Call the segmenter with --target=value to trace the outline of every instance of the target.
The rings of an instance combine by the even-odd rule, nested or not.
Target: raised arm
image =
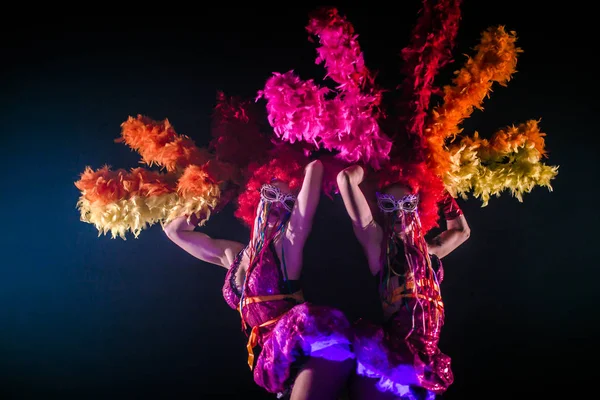
[[[196,218],[192,216],[192,223],[188,223],[186,217],[182,216],[172,221],[164,226],[164,230],[168,238],[181,248],[193,256],[203,261],[228,268],[232,265],[236,256],[245,246],[241,243],[233,241],[218,239],[214,239],[204,233],[200,232],[194,231]]]
[[[298,244],[299,241],[305,241],[309,235],[320,198],[323,175],[323,166],[320,160],[314,160],[305,167],[305,173],[302,185],[290,217],[288,228],[289,232],[294,233],[294,243]]]
[[[470,236],[470,229],[464,215],[453,198],[447,193],[441,204],[447,225],[447,229],[430,241],[432,242],[428,244],[429,252],[441,259],[449,254],[465,242]]]
[[[337,177],[338,186],[344,203],[348,213],[355,227],[361,229],[367,228],[374,220],[370,207],[362,191],[359,186],[362,182],[364,178],[364,171],[362,167],[356,165],[347,168],[340,172]]]
[[[303,263],[303,253],[304,245],[312,228],[313,219],[320,199],[321,188],[323,176],[323,166],[320,161],[316,160],[306,166],[305,171],[304,179],[289,220],[288,227],[285,232],[285,237],[282,244],[284,253],[285,267],[288,279],[293,280],[300,279]]]
[[[364,171],[362,167],[356,165],[347,168],[339,173],[337,177],[338,187],[348,214],[352,221],[353,229],[358,240],[363,247],[368,260],[370,270],[374,274],[378,272],[381,267],[381,245],[383,237],[383,232],[380,226],[375,222],[368,202],[359,185],[361,184],[364,178]]]

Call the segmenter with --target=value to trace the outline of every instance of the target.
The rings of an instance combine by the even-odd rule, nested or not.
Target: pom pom
[[[130,230],[136,238],[142,230],[162,220],[165,216],[166,210],[170,209],[177,201],[177,196],[175,192],[175,183],[176,177],[172,174],[163,174],[139,168],[135,168],[128,172],[122,169],[115,171],[106,166],[95,171],[88,166],[74,185],[82,192],[77,204],[83,222],[94,224],[101,235],[110,232],[113,238],[120,237],[125,239],[125,234]]]
[[[497,131],[489,141],[481,138],[476,132],[473,138],[465,137],[458,143],[451,146],[449,151],[451,164],[451,170],[445,175],[444,180],[449,192],[455,196],[459,195],[466,199],[468,193],[472,192],[473,196],[482,200],[483,206],[487,205],[491,196],[499,196],[503,191],[508,190],[521,202],[523,194],[531,192],[535,186],[541,186],[552,190],[550,183],[558,173],[558,167],[545,165],[541,161],[546,155],[544,139],[545,134],[539,131],[538,121],[531,120],[517,126],[513,126]]]
[[[375,97],[356,92],[349,93],[330,99],[324,99],[329,89],[317,87],[312,81],[303,81],[290,71],[285,74],[276,74],[268,80],[263,91],[259,92],[259,98],[264,97],[267,101],[268,119],[277,137],[290,143],[301,141],[312,144],[317,148],[322,148],[336,152],[338,158],[348,163],[361,162],[377,168],[387,160],[392,143],[381,131],[373,107]]]
[[[460,17],[460,0],[442,0],[438,1],[425,1],[419,20],[412,32],[410,45],[403,49],[401,53],[404,61],[403,72],[406,76],[402,84],[402,99],[397,108],[400,114],[402,128],[410,135],[423,136],[424,125],[432,93],[436,90],[433,86],[434,79],[438,71],[452,60],[452,50],[458,29]]]
[[[194,214],[198,219],[198,224],[203,225],[210,217],[211,211],[218,207],[220,196],[220,188],[208,171],[201,166],[195,165],[189,165],[184,171],[177,184],[177,192],[179,196],[179,200],[177,204],[170,209],[165,221],[166,224],[178,217],[185,216],[189,218]]]
[[[449,154],[445,151],[445,140],[461,132],[459,126],[465,118],[469,117],[475,108],[482,109],[481,105],[484,99],[489,93],[494,82],[505,86],[516,69],[517,55],[521,50],[515,46],[516,37],[514,32],[507,32],[501,27],[490,28],[483,33],[480,44],[476,47],[477,53],[474,58],[469,58],[464,66],[457,74],[453,81],[453,85],[444,87],[444,103],[435,109],[425,131],[430,152],[429,163],[439,176],[443,176],[450,168]]]
[[[82,192],[82,196],[92,203],[105,204],[111,203],[122,199],[126,199],[136,196],[150,197],[174,192],[175,175],[171,174],[164,174],[139,168],[135,168],[128,172],[127,170],[121,169],[114,171],[109,166],[105,166],[95,171],[91,167],[86,167],[79,180],[75,182],[75,186]]]
[[[199,149],[189,137],[177,134],[167,119],[160,122],[154,121],[138,114],[137,118],[130,117],[121,125],[122,129],[121,136],[116,142],[123,142],[131,148],[139,152],[142,157],[142,161],[150,166],[155,164],[165,168],[169,171],[174,171],[178,168],[182,169],[191,164],[202,165],[210,158],[208,151],[204,149]]]
[[[259,122],[261,118],[254,102],[241,100],[235,97],[227,97],[222,91],[217,94],[217,101],[212,118],[212,133],[213,139],[209,145],[209,149],[215,154],[217,160],[229,164],[239,171],[244,170],[252,160],[259,160],[265,157],[268,150],[272,147],[270,141],[261,131]],[[234,174],[237,178],[240,174]]]
[[[352,24],[347,21],[345,17],[341,16],[336,8],[325,7],[316,11],[312,14],[306,29],[311,34],[319,37],[320,45],[317,49],[318,56],[315,64],[323,63],[327,71],[326,77],[331,79],[339,84],[338,89],[346,91],[353,91],[373,85],[374,78],[365,65],[364,58]]]
[[[336,91],[320,87],[311,80],[303,81],[291,71],[284,74],[276,73],[267,82],[258,97],[264,97],[267,101],[268,119],[276,135],[282,140],[291,143],[302,141],[313,145],[318,149],[326,149],[336,153],[339,159],[348,163],[360,162],[378,168],[386,161],[392,144],[390,139],[382,132],[377,120],[381,115],[379,108],[381,100],[381,90],[375,87],[372,75],[365,66],[363,57],[352,25],[333,8],[323,8],[313,14],[306,29],[309,33],[318,37],[320,41],[317,63],[324,63],[327,71],[326,77],[331,78],[339,84]],[[333,95],[327,99],[328,93]]]
[[[304,141],[317,144],[323,129],[321,121],[325,106],[325,93],[329,92],[327,88],[320,88],[311,81],[302,81],[292,70],[284,74],[275,73],[267,81],[263,90],[259,92],[257,100],[263,96],[267,101],[268,120],[278,138],[293,144],[298,141]]]
[[[82,196],[77,203],[77,207],[81,214],[81,221],[88,223],[93,224],[99,232],[99,236],[102,234],[106,235],[110,232],[113,239],[119,237],[126,241],[126,232],[131,232],[136,239],[143,230],[157,223],[160,223],[165,217],[166,210],[171,209],[178,201],[176,193],[170,193],[157,196],[147,197],[134,196],[128,199],[123,199],[113,202],[104,204],[91,202]]]

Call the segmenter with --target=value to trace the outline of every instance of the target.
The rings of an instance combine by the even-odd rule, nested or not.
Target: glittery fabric
[[[456,201],[449,193],[445,193],[445,194],[440,204],[445,220],[452,220],[457,218],[463,214],[462,210],[461,210]]]
[[[433,301],[439,294],[439,288],[418,286],[418,297],[397,297],[391,306],[395,310],[389,319],[382,325],[376,325],[364,320],[357,322],[354,327],[354,348],[357,360],[357,374],[378,379],[377,386],[382,391],[389,391],[406,400],[434,399],[435,395],[443,393],[453,382],[450,358],[438,349],[439,335],[444,322],[443,306],[438,296],[438,302]],[[418,263],[419,267],[414,272],[414,278],[406,272],[400,281],[401,285],[398,291],[408,295],[415,281],[422,280],[425,267],[424,263]],[[432,255],[432,260],[438,264],[436,274],[439,284],[443,278],[443,269],[439,260]]]
[[[282,393],[290,390],[296,373],[309,357],[319,357],[339,361],[354,357],[351,347],[351,326],[342,312],[332,308],[308,303],[297,304],[291,300],[277,300],[265,302],[248,304],[243,311],[245,321],[253,327],[275,318],[280,317],[277,323],[260,328],[258,345],[261,349],[254,367],[254,379],[257,384],[272,393]],[[269,247],[247,278],[247,283],[245,297],[271,295],[290,293],[273,250]],[[240,299],[240,291],[235,282],[240,255],[228,272],[223,289],[223,295],[229,306],[234,309],[238,306]]]

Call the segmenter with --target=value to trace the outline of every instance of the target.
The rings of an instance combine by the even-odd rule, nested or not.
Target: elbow
[[[166,223],[162,224],[163,230],[168,237],[173,240],[180,236],[180,232],[193,231],[196,225],[196,218],[194,215],[187,217],[186,215],[177,217]]]
[[[166,224],[168,225],[163,226],[163,230],[166,235],[170,240],[175,241],[177,237],[178,231],[177,229],[170,224]]]
[[[471,233],[471,231],[469,227],[465,227],[459,231],[461,236],[462,242],[466,242],[470,237]]]
[[[171,240],[175,242],[177,242],[180,235],[181,229],[180,225],[175,222],[177,221],[172,221],[162,226],[163,230],[167,237]]]
[[[343,180],[343,184],[350,185],[354,185],[358,186],[363,181],[364,175],[364,171],[362,167],[358,165],[353,165],[341,171],[338,175],[338,184],[340,183],[340,179]]]
[[[342,171],[338,173],[337,177],[336,181],[337,180],[338,187],[347,187],[349,184],[349,178],[350,178],[348,173],[346,170],[342,170]]]

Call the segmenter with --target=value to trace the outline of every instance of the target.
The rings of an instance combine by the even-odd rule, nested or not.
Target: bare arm
[[[447,221],[447,229],[436,237],[428,244],[429,252],[436,255],[437,257],[441,259],[452,252],[466,241],[470,236],[470,229],[464,216],[462,214],[456,218]]]
[[[320,199],[321,187],[323,175],[323,166],[320,161],[316,160],[306,166],[303,183],[293,208],[282,245],[285,252],[284,258],[287,275],[290,280],[295,280],[300,279],[303,262],[303,255],[304,245],[312,228],[313,219]]]
[[[218,239],[214,239],[204,233],[194,231],[195,225],[187,222],[187,218],[183,216],[172,221],[164,226],[164,230],[168,238],[181,248],[193,256],[203,261],[217,265],[225,268],[229,268],[236,256],[245,246],[241,243],[233,241]],[[195,221],[194,216],[191,221]]]
[[[362,191],[359,186],[362,182],[364,178],[364,171],[362,167],[356,165],[347,168],[340,172],[337,177],[338,187],[342,196],[343,201],[354,226],[364,230],[374,220],[368,203]]]
[[[323,175],[323,164],[318,160],[314,160],[306,166],[304,179],[295,204],[290,217],[289,226],[289,231],[294,234],[295,243],[300,243],[297,241],[305,241],[312,227],[312,224],[320,198]]]
[[[362,182],[364,178],[364,170],[359,166],[352,166],[340,172],[337,178],[338,187],[347,211],[352,221],[353,229],[358,240],[364,248],[369,264],[370,269],[373,274],[377,273],[381,267],[380,261],[381,253],[381,244],[383,237],[383,232],[381,228],[374,220],[371,209],[365,196],[359,186]]]

